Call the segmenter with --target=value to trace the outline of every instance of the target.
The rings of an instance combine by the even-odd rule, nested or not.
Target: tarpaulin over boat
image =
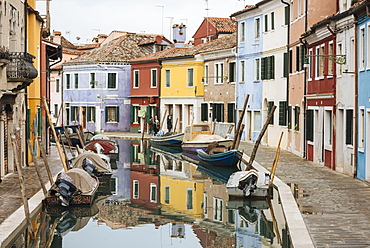
[[[83,168],[83,163],[84,159],[88,158],[91,162],[92,161],[98,172],[109,172],[111,171],[110,166],[108,161],[104,161],[101,157],[101,156],[95,153],[91,152],[84,152],[76,157],[73,161],[73,168]],[[108,156],[107,159],[109,159]]]
[[[97,187],[98,181],[89,175],[89,173],[82,169],[78,168],[72,168],[65,173],[72,178],[76,187],[83,193],[86,193],[91,191]]]

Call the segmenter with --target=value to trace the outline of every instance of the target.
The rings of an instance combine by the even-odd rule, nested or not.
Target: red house
[[[194,43],[195,46],[204,43],[221,37],[225,35],[234,33],[237,29],[237,22],[230,18],[207,17],[205,17],[202,23],[199,27],[195,34],[193,35]]]

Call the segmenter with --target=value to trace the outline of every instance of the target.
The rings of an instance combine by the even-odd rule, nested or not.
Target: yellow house
[[[177,121],[178,125],[174,131],[183,132],[186,126],[200,122],[200,108],[201,104],[204,100],[204,85],[202,81],[203,75],[203,62],[199,56],[190,55],[176,58],[165,58],[162,60],[161,79],[161,88],[160,92],[161,102],[161,115],[169,114],[173,114],[173,120]]]

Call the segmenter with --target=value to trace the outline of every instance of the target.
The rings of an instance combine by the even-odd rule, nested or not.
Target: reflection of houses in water
[[[171,237],[182,238],[186,237],[185,236],[185,224],[181,223],[177,224],[178,223],[172,223],[171,232]]]

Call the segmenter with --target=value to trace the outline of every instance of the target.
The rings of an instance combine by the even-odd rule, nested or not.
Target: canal
[[[32,222],[35,232],[36,240],[29,240],[26,226],[17,234],[9,247],[15,248],[28,247],[105,247],[187,247],[291,247],[288,230],[277,190],[273,189],[271,199],[255,199],[229,198],[225,184],[229,175],[237,170],[237,168],[212,168],[197,161],[195,157],[176,149],[151,146],[147,141],[116,139],[119,149],[117,161],[112,163],[113,175],[109,184],[101,185],[91,207],[43,208]]]

